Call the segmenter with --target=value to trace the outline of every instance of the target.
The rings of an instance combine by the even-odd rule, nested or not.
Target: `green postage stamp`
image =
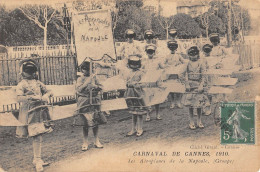
[[[255,103],[253,102],[251,103],[224,103],[221,107],[221,144],[255,144]]]

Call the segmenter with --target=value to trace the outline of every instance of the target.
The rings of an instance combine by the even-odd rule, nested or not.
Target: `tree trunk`
[[[44,46],[44,50],[46,56],[47,48],[47,24],[45,24],[44,31],[44,40],[43,42]]]
[[[232,37],[231,28],[231,0],[229,0],[228,9],[228,19],[227,34],[227,47],[231,47],[232,41],[231,35]]]
[[[169,35],[168,34],[169,26],[168,28],[168,24],[167,22],[166,29],[166,40],[168,40]]]
[[[206,37],[208,41],[208,34],[209,26],[207,24],[206,29]]]
[[[207,40],[208,38],[209,34],[208,36],[209,30],[208,32],[209,28],[209,16],[207,14],[206,19],[206,36]]]

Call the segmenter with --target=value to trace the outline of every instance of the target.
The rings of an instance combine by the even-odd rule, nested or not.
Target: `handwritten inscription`
[[[85,14],[84,18],[83,18],[77,22],[79,22],[79,24],[83,24],[88,23],[90,27],[91,26],[102,25],[105,27],[109,27],[110,26],[110,22],[106,19],[107,18],[103,19],[95,17],[91,17],[87,14]]]
[[[92,42],[97,42],[104,41],[108,40],[108,35],[94,36],[90,36],[86,34],[87,35],[82,35],[81,37],[81,41]]]

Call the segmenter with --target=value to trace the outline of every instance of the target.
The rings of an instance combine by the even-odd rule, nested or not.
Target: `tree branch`
[[[37,24],[40,28],[44,29],[44,28],[40,22],[39,22],[38,18],[37,18],[32,14],[30,12],[26,13],[22,8],[19,8],[27,18]]]
[[[163,29],[166,29],[163,25],[159,17],[158,18],[159,23]]]
[[[50,18],[46,20],[46,24],[47,23],[51,20],[55,13],[55,11],[54,9],[50,17],[48,17]]]

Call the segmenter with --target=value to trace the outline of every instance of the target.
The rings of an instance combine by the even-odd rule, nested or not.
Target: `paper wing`
[[[216,77],[218,78],[214,79],[211,85],[220,86],[229,86],[234,85],[236,84],[238,80],[237,78],[223,77]]]
[[[119,110],[126,109],[128,108],[126,103],[125,98],[117,98],[119,99],[106,100],[102,100],[101,103],[101,111],[106,111]]]
[[[101,83],[103,86],[103,92],[111,91],[116,90],[122,89],[126,89],[126,84],[125,80],[124,80],[118,75],[107,79],[103,82]]]
[[[23,124],[16,119],[14,115],[10,112],[6,113],[0,113],[0,126],[24,126],[24,124]]]
[[[155,104],[160,104],[166,101],[169,94],[169,91],[167,89],[157,88],[145,88],[144,91],[145,91],[145,95],[144,100],[146,105],[148,106],[157,105]]]
[[[73,116],[75,111],[77,108],[77,104],[70,104],[72,105],[58,106],[54,106],[49,108],[50,114],[52,120],[57,120],[71,117]]]
[[[165,69],[166,76],[167,75],[177,74],[178,75],[184,73],[186,69],[187,65],[188,64],[183,64],[176,66],[172,66]]]
[[[162,87],[165,87],[168,92],[179,93],[185,93],[185,86],[179,82],[175,80],[168,80],[167,82],[163,82],[162,85]]]
[[[233,89],[221,87],[214,86],[210,88],[208,92],[210,94],[231,94],[233,90]]]
[[[163,70],[148,70],[142,77],[141,81],[139,82],[142,83],[148,83],[152,84],[150,83],[155,83],[160,80],[162,79],[160,79],[163,73]]]

